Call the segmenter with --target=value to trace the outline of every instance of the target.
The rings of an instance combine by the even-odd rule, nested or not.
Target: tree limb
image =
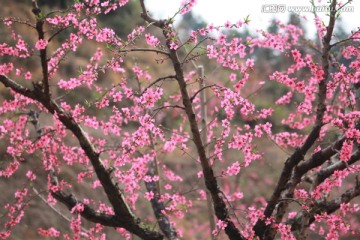
[[[358,185],[353,188],[348,190],[339,197],[335,199],[330,201],[324,200],[320,202],[316,202],[314,206],[310,211],[308,214],[310,214],[308,222],[304,227],[303,225],[303,221],[304,215],[301,213],[299,214],[293,219],[288,220],[286,224],[291,225],[291,231],[297,231],[302,229],[300,228],[307,227],[315,221],[315,215],[317,215],[321,214],[325,212],[328,214],[332,214],[333,213],[340,208],[341,204],[348,203],[353,199],[358,196],[360,196],[360,186],[357,184]]]
[[[141,221],[140,219],[136,218],[125,201],[124,196],[120,189],[113,181],[108,171],[107,171],[100,158],[100,154],[97,152],[89,139],[79,124],[55,102],[52,100],[48,101],[42,92],[38,92],[36,89],[30,90],[20,85],[6,76],[4,75],[0,75],[0,80],[6,87],[10,88],[16,92],[41,103],[51,114],[56,115],[65,127],[73,133],[78,140],[81,147],[89,159],[100,182],[110,202],[114,209],[116,217],[122,219],[121,222],[125,224],[123,228],[145,239],[163,239],[163,236],[158,232],[149,230]],[[65,200],[69,205],[74,203],[70,196],[59,194],[60,197]]]
[[[227,224],[225,232],[231,240],[240,240],[245,239],[230,217],[229,211],[220,190],[211,165],[205,151],[198,125],[197,124],[196,116],[193,110],[189,95],[187,89],[187,85],[185,81],[182,64],[179,59],[176,50],[171,49],[169,39],[166,42],[169,52],[171,61],[176,74],[176,79],[179,85],[186,114],[189,122],[192,135],[199,157],[205,181],[205,185],[211,194],[214,205],[215,213],[218,219],[223,221]],[[140,0],[143,12],[141,16],[145,20],[152,23],[156,26],[163,30],[163,34],[167,40],[167,29],[171,27],[165,21],[158,21],[149,16],[144,3],[144,0]]]
[[[169,53],[158,49],[142,48],[134,48],[132,49],[125,49],[119,50],[117,51],[121,53],[134,52],[152,52],[165,55],[168,56],[169,56]]]
[[[347,162],[341,161],[339,161],[319,171],[316,175],[313,185],[314,185],[313,188],[314,188],[320,184],[326,179],[332,175],[335,171],[343,170],[348,167],[348,166],[353,164],[360,160],[360,150],[357,150],[351,157]]]
[[[176,77],[172,75],[169,76],[163,77],[157,79],[151,83],[139,94],[140,96],[144,94],[148,89],[157,83],[164,80],[169,79],[173,79]]]
[[[41,84],[47,101],[50,101],[51,97],[49,83],[49,73],[48,69],[47,50],[47,45],[44,49],[40,49],[40,58],[42,70],[43,79]],[[36,17],[36,23],[35,27],[38,34],[38,40],[45,40],[45,33],[43,29],[44,23],[45,23],[44,19],[41,15],[41,10],[38,6],[35,0],[33,0],[32,3],[33,7],[32,11]]]
[[[271,217],[280,198],[283,192],[287,190],[286,197],[291,197],[292,193],[296,186],[290,184],[286,185],[291,178],[294,167],[302,161],[306,153],[313,145],[318,138],[323,124],[323,119],[326,108],[325,102],[326,98],[326,87],[327,81],[330,75],[329,67],[330,65],[329,61],[330,51],[330,43],[335,24],[336,14],[336,0],[332,0],[330,8],[331,9],[329,22],[326,34],[323,39],[322,58],[322,70],[324,71],[323,80],[319,81],[318,92],[318,100],[315,124],[305,141],[300,148],[296,149],[292,155],[287,159],[275,189],[264,211],[265,219],[260,219],[257,222],[253,228],[257,236],[266,239],[273,239],[276,232],[272,225],[266,225],[265,220],[267,218]],[[276,218],[281,219],[288,205],[285,201],[278,205],[277,212],[281,212]]]

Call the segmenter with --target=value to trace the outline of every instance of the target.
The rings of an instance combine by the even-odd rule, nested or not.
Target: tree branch
[[[331,48],[338,45],[348,42],[348,41],[359,40],[359,38],[349,37],[351,38],[344,39],[339,41],[335,43],[330,45]],[[355,32],[357,33],[360,31]],[[355,34],[356,33],[352,34],[355,35]]]
[[[169,56],[169,53],[158,49],[142,48],[134,48],[132,49],[127,49],[119,50],[117,51],[122,53],[133,52],[152,52],[165,55],[168,56]]]
[[[326,34],[323,39],[322,58],[322,70],[324,71],[323,80],[319,81],[318,92],[318,100],[315,124],[305,141],[300,148],[296,149],[292,155],[287,159],[275,189],[264,211],[265,219],[271,217],[280,198],[283,192],[287,190],[286,196],[290,198],[296,185],[287,184],[291,177],[294,168],[304,157],[307,152],[313,145],[318,138],[323,124],[323,119],[326,108],[325,102],[326,98],[326,87],[327,81],[330,75],[329,69],[330,43],[335,24],[336,14],[336,0],[332,0],[330,8],[331,9],[329,22]],[[272,239],[276,233],[275,229],[270,225],[266,225],[264,219],[259,219],[253,229],[260,238],[264,237],[266,239]],[[281,219],[288,205],[285,201],[278,205],[277,211],[281,214],[276,219]]]
[[[347,162],[341,161],[339,161],[321,170],[317,173],[313,183],[313,188],[314,188],[320,184],[326,179],[331,176],[334,172],[339,170],[343,170],[348,167],[348,166],[353,164],[360,160],[360,150],[358,149],[351,157]]]
[[[178,108],[184,110],[185,110],[185,108],[181,106],[177,105],[170,105],[168,106],[163,106],[153,109],[153,111],[157,111],[161,110],[165,108]]]
[[[145,185],[148,192],[153,192],[154,196],[151,200],[151,203],[154,214],[158,222],[159,226],[161,230],[168,239],[172,240],[176,240],[178,239],[176,231],[171,225],[170,221],[168,217],[169,216],[164,215],[163,212],[165,210],[165,206],[164,202],[160,200],[161,195],[160,190],[160,186],[159,182],[155,182],[154,181],[150,182],[145,182]],[[155,158],[149,162],[149,167],[147,172],[147,176],[148,175],[152,177],[157,176],[159,175],[158,171],[157,160],[156,155]],[[151,145],[154,151],[154,146],[151,132],[149,132],[150,137]]]
[[[360,196],[360,185],[357,184],[354,188],[348,190],[339,197],[335,199],[330,201],[326,200],[324,200],[320,202],[316,202],[314,206],[310,211],[308,214],[310,214],[309,219],[306,225],[304,227],[303,221],[304,216],[303,213],[298,214],[294,219],[292,219],[288,220],[286,224],[291,225],[291,231],[297,231],[302,229],[300,228],[307,227],[315,221],[315,215],[319,215],[326,212],[327,214],[331,214],[333,213],[340,208],[341,204],[348,203],[353,199],[358,196]]]
[[[294,176],[297,180],[297,182],[300,182],[301,177],[306,174],[310,170],[320,166],[340,151],[346,138],[347,137],[343,136],[326,148],[314,154],[307,160],[299,164],[295,169]],[[326,168],[326,169],[333,168],[336,164],[336,168],[342,166],[342,162],[343,164],[345,163],[341,161],[341,162],[332,165]],[[359,152],[356,152],[347,163],[352,164],[358,153]],[[359,129],[360,127],[360,122],[358,122],[355,127],[355,129]],[[319,174],[325,171],[324,170],[324,169],[319,172]]]
[[[35,99],[36,96],[33,91],[25,87],[24,87],[6,76],[7,75],[0,75],[0,81],[5,87],[9,88],[18,93],[29,98],[34,99]]]
[[[49,83],[49,73],[48,69],[47,50],[47,45],[44,49],[40,49],[40,56],[42,71],[43,78],[41,83],[45,96],[45,97],[49,102],[51,98]],[[45,40],[45,33],[43,29],[44,23],[44,19],[41,15],[41,10],[38,6],[35,0],[32,1],[33,7],[32,12],[33,12],[37,20],[36,21],[36,27],[35,27],[38,34],[38,39],[41,40]]]
[[[187,89],[187,85],[185,81],[182,65],[176,51],[170,47],[170,41],[166,40],[166,44],[169,51],[171,61],[176,74],[176,78],[179,85],[185,110],[189,123],[194,142],[198,153],[202,168],[206,186],[211,194],[214,205],[215,213],[218,219],[223,221],[227,224],[225,232],[231,240],[239,240],[246,239],[241,234],[230,217],[229,211],[224,200],[220,190],[215,176],[206,154],[197,123],[196,116],[193,110],[189,95]],[[143,12],[141,16],[147,21],[152,23],[156,26],[163,30],[163,36],[167,39],[168,29],[171,27],[163,21],[157,21],[149,16],[144,3],[144,0],[140,0]]]
[[[153,24],[158,27],[158,28],[163,29],[165,25],[165,20],[157,20],[149,16],[148,12],[145,5],[144,0],[140,0],[140,4],[143,12],[141,13],[141,17],[146,21]]]
[[[56,213],[61,217],[66,220],[66,221],[71,222],[71,221],[68,217],[64,215],[57,209],[53,206],[48,203],[46,199],[46,197],[45,199],[37,189],[33,187],[34,188],[32,188],[36,195],[49,207]],[[84,232],[88,232],[88,230],[83,227],[81,227],[82,231]]]
[[[124,228],[125,225],[129,225],[129,222],[124,221],[124,220],[121,216],[115,215],[104,214],[97,212],[89,206],[77,200],[76,199],[72,194],[66,194],[66,193],[62,191],[59,191],[55,192],[51,192],[52,196],[56,199],[63,204],[71,211],[75,206],[80,204],[84,206],[84,210],[81,212],[79,214],[86,219],[90,221],[95,223],[99,223],[105,226],[114,227],[120,227]]]
[[[322,165],[324,163],[340,151],[346,138],[344,136],[338,140],[334,143],[326,148],[314,154],[307,160],[301,163],[295,168],[295,172],[294,175],[297,180],[300,181],[301,177],[305,174],[310,170]]]
[[[14,91],[41,103],[51,114],[56,115],[65,127],[73,133],[78,140],[81,147],[89,159],[100,182],[110,202],[114,209],[116,217],[121,218],[121,222],[125,224],[122,227],[142,238],[149,239],[163,239],[163,237],[160,233],[147,229],[140,219],[136,218],[125,201],[123,194],[117,185],[113,181],[101,160],[99,154],[95,149],[91,142],[79,124],[74,119],[52,100],[48,101],[42,92],[38,93],[36,88],[32,91],[18,84],[4,75],[0,75],[0,80],[5,86],[10,88]],[[69,203],[74,203],[69,196],[60,194],[59,197],[61,197]]]
[[[202,86],[190,99],[190,101],[193,102],[193,101],[198,94],[207,88],[210,88],[215,86],[220,87],[216,84],[210,84],[212,85]]]
[[[184,64],[187,60],[187,59],[194,50],[202,43],[208,39],[210,38],[208,37],[206,37],[202,39],[186,54],[186,56],[184,58],[183,62]]]
[[[173,79],[177,76],[169,75],[171,76],[162,77],[157,79],[151,83],[139,94],[140,96],[144,94],[148,89],[157,83],[164,80],[169,79]]]

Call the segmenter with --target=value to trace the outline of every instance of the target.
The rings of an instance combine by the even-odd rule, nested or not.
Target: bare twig
[[[164,80],[169,79],[173,79],[176,77],[173,75],[168,75],[170,76],[162,77],[157,79],[151,83],[145,88],[144,89],[139,95],[141,96],[142,95],[151,87],[157,83]]]
[[[189,57],[191,53],[202,43],[208,39],[210,38],[207,37],[202,39],[193,47],[192,48],[186,55],[184,58],[183,63],[187,61],[188,55]]]
[[[32,24],[26,20],[22,20],[15,18],[12,17],[8,18],[0,18],[0,22],[6,23],[9,22],[20,24],[22,24],[28,26],[33,29],[35,29],[35,25],[33,24]]]
[[[203,86],[196,92],[195,93],[190,99],[191,102],[193,102],[193,101],[197,95],[203,91],[204,90],[208,88],[214,87],[215,86],[221,88],[221,87],[216,84],[210,84],[212,85]],[[199,81],[203,81],[202,79]]]
[[[340,45],[349,41],[358,40],[360,39],[360,38],[356,37],[352,37],[360,31],[356,31],[356,32],[352,34],[352,36],[346,39],[344,39],[330,45],[331,48],[335,46]]]
[[[121,53],[134,52],[152,52],[165,55],[168,56],[169,56],[169,53],[158,49],[144,48],[134,48],[130,49],[122,49],[117,51]]]

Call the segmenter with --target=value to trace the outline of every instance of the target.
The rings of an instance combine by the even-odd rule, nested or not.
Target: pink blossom
[[[220,230],[225,230],[225,229],[227,225],[227,223],[221,220],[218,220],[216,224],[217,228]]]
[[[150,201],[150,200],[154,198],[154,194],[151,190],[150,192],[146,192],[144,196],[146,199]]]
[[[230,21],[228,21],[224,24],[225,28],[229,28],[227,29],[231,28],[232,25]]]
[[[149,43],[149,45],[154,47],[156,46],[160,44],[160,43],[159,39],[149,34],[145,34],[145,39],[148,45]]]
[[[322,21],[319,17],[315,17],[315,25],[317,29],[318,33],[318,34],[320,37],[321,38],[323,37],[326,31],[326,27],[324,26]]]
[[[32,76],[31,72],[27,71],[24,76],[26,78],[24,79],[31,80]]]
[[[60,232],[54,228],[52,227],[46,230],[41,228],[38,229],[38,234],[43,236],[46,237],[54,237],[56,238],[60,236]]]
[[[187,13],[196,5],[197,1],[198,0],[182,0],[181,5],[182,7],[180,12],[181,14],[185,14]]]
[[[227,171],[226,171],[229,176],[236,175],[240,172],[240,166],[239,162],[235,162],[235,163],[231,165],[231,166],[227,168]]]
[[[34,181],[36,179],[36,175],[31,171],[29,170],[26,174],[26,175],[29,179],[30,181]]]
[[[345,161],[345,162],[349,160],[351,156],[353,147],[353,141],[345,141],[341,149],[340,156],[340,160]]]
[[[178,46],[175,42],[171,42],[170,45],[170,49],[176,50],[178,47]]]
[[[46,48],[48,44],[48,41],[43,39],[40,39],[36,42],[35,47],[36,48],[39,50],[42,50]]]

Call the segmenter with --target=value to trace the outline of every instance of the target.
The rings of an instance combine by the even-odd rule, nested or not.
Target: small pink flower
[[[230,21],[228,21],[225,23],[225,27],[228,29],[231,28],[232,25]]]
[[[178,47],[178,46],[175,42],[171,42],[170,45],[170,49],[176,50]]]
[[[31,181],[34,181],[36,179],[36,175],[31,171],[28,171],[26,174],[27,178]]]
[[[35,45],[35,49],[36,48],[39,50],[45,49],[47,47],[48,43],[48,41],[43,39],[39,39]]]
[[[228,224],[224,221],[220,220],[218,220],[216,224],[216,226],[217,226],[219,230],[225,230],[225,229],[227,225]]]
[[[39,228],[38,230],[38,234],[43,236],[50,237],[58,237],[60,236],[60,232],[54,228],[52,227],[46,230],[46,229]]]
[[[146,192],[144,197],[149,200],[150,200],[154,198],[154,194],[151,190],[150,192]]]
[[[26,72],[24,76],[25,78],[25,79],[29,80],[33,77],[32,76],[31,72],[27,71],[29,72]]]

